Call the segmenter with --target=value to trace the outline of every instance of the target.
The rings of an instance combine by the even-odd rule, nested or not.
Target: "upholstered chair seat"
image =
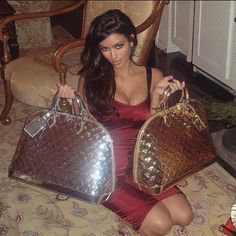
[[[6,79],[10,81],[11,90],[17,100],[30,105],[42,107],[48,107],[51,105],[52,99],[55,94],[57,90],[57,83],[59,83],[59,76],[57,72],[51,67],[38,62],[34,59],[34,55],[28,55],[20,59],[15,60],[6,67]],[[76,89],[77,84],[78,76],[71,74],[73,73],[68,72],[67,80],[68,84],[72,85]]]

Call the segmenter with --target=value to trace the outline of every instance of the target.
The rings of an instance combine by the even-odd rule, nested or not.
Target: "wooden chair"
[[[0,39],[3,43],[3,50],[2,69],[1,73],[4,84],[5,92],[5,104],[1,114],[0,119],[3,124],[9,124],[11,121],[8,115],[12,105],[13,97],[24,103],[35,106],[44,107],[50,106],[54,95],[57,90],[57,82],[70,84],[73,88],[77,87],[78,78],[77,73],[80,67],[80,54],[84,45],[84,39],[90,24],[93,18],[98,15],[109,9],[120,9],[130,16],[136,27],[138,35],[138,46],[135,52],[134,61],[141,65],[146,65],[152,48],[155,42],[155,39],[159,26],[163,9],[168,2],[163,0],[157,1],[115,1],[93,1],[81,0],[68,7],[62,9],[45,12],[36,13],[20,14],[5,18],[0,24]],[[7,44],[8,35],[5,29],[7,24],[14,21],[25,19],[30,19],[61,15],[79,8],[83,6],[83,11],[82,34],[81,38],[62,45],[58,48],[53,56],[52,52],[48,53],[42,58],[35,56],[35,53],[21,57],[12,61],[9,58],[9,52]],[[71,22],[73,25],[75,22]]]

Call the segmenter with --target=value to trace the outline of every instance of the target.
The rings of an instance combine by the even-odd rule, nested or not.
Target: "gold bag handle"
[[[167,86],[162,95],[162,97],[159,107],[158,111],[160,111],[165,110],[169,108],[168,103],[169,98],[172,93],[171,94],[171,90],[170,86]],[[188,103],[189,99],[189,95],[188,91],[186,87],[185,86],[182,90],[181,88],[181,96],[179,100],[179,102],[183,101],[187,101]]]
[[[185,115],[189,117],[189,118],[196,127],[198,131],[201,131],[205,129],[206,128],[206,124],[205,123],[196,111],[193,105],[190,104],[189,99],[189,95],[188,91],[185,86],[181,91],[181,96],[178,102],[181,103],[181,102],[185,102],[187,110],[186,108],[185,111]],[[168,103],[169,98],[171,94],[171,90],[170,86],[166,86],[168,87],[164,90],[162,97],[163,96],[159,106],[159,112],[167,110],[169,108]],[[166,124],[170,123],[168,121],[167,123],[167,118],[163,113],[163,117],[164,119]]]

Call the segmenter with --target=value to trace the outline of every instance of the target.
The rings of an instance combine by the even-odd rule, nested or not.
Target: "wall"
[[[169,5],[164,10],[163,18],[161,20],[160,29],[158,34],[156,37],[156,46],[168,53],[178,51],[185,55],[186,55],[187,61],[192,62],[195,70],[206,75],[211,79],[231,92],[236,94],[236,81],[235,77],[236,71],[236,36],[235,20],[236,5],[236,1],[170,1]]]
[[[163,11],[161,20],[159,28],[155,41],[156,41],[155,44],[158,48],[167,52],[168,53],[176,51],[179,51],[179,48],[172,42],[171,37],[171,26],[170,28],[171,20],[171,11],[172,5],[170,0],[170,4],[166,5]]]

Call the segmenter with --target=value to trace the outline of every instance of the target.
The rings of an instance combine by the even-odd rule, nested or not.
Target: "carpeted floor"
[[[18,182],[8,178],[7,171],[10,163],[25,120],[26,116],[38,109],[21,103],[15,100],[10,115],[13,123],[7,126],[0,125],[0,156],[1,160],[0,165],[0,235],[15,236],[21,235],[26,236],[110,236],[126,235],[127,236],[138,235],[120,220],[115,214],[101,206],[96,206],[74,199],[63,196],[31,185]],[[167,236],[221,236],[222,234],[218,229],[220,225],[225,223],[230,216],[230,210],[233,203],[236,199],[236,187],[234,178],[230,175],[220,166],[216,162],[210,166],[184,180],[180,181],[178,185],[186,195],[191,203],[194,213],[194,219],[191,225],[185,228],[175,227]],[[0,83],[0,111],[4,101],[2,81]]]

